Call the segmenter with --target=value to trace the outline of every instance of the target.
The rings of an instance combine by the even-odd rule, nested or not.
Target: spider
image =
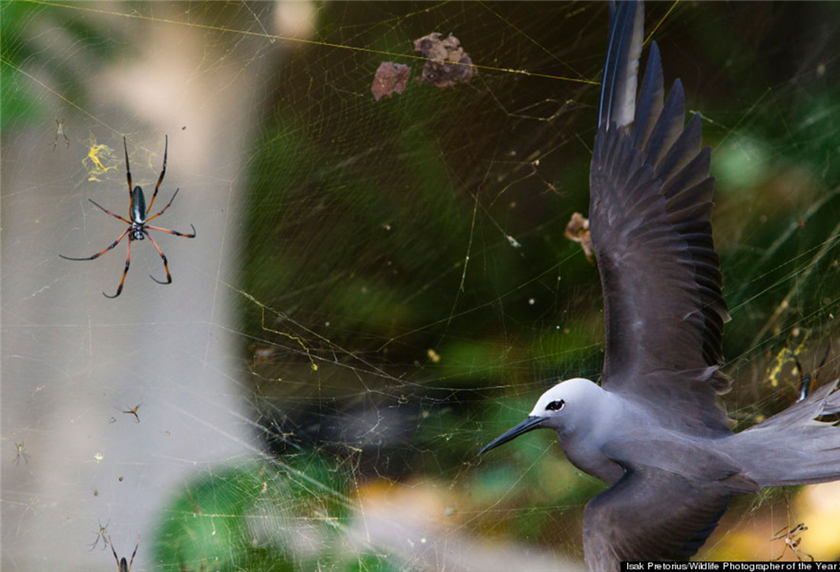
[[[117,562],[118,566],[118,572],[130,572],[133,562],[135,556],[140,542],[140,537],[138,537],[137,543],[133,552],[131,558],[130,562],[127,562],[125,556],[120,560],[113,546],[111,538],[109,536],[109,541],[114,557]]]
[[[802,539],[801,534],[809,529],[803,523],[799,523],[791,528],[789,525],[779,530],[771,540],[772,541],[784,539],[785,545],[782,553],[772,561],[779,561],[785,554],[788,548],[794,553],[799,561],[802,561],[802,554],[813,563],[815,557],[799,548]]]
[[[27,465],[30,457],[24,450],[24,443],[15,443],[16,449],[16,454],[15,463],[18,467],[21,457]]]
[[[67,135],[64,129],[64,120],[62,119],[60,120],[56,118],[55,121],[57,125],[57,129],[53,146],[53,152],[58,144],[58,140],[59,136],[63,136],[67,146],[69,148],[70,144],[70,140]]]
[[[98,521],[99,527],[99,531],[96,533],[97,535],[94,543],[92,543],[90,551],[92,551],[96,548],[101,538],[103,541],[103,551],[105,548],[104,540],[105,538],[105,534],[110,523],[110,519],[106,525],[101,525],[101,521]]]
[[[785,502],[788,521],[788,525],[777,531],[771,541],[784,539],[785,544],[782,552],[777,558],[770,560],[774,562],[781,560],[785,555],[789,547],[800,562],[803,560],[802,555],[806,557],[813,563],[814,557],[810,554],[799,548],[802,540],[801,535],[809,528],[802,522],[792,526],[791,517],[791,508],[787,490],[785,490]]]
[[[142,400],[141,403],[137,404],[134,408],[126,410],[119,410],[121,413],[125,414],[129,414],[134,416],[137,423],[139,423],[140,422],[139,417],[137,412],[139,408],[142,404]]]
[[[161,281],[150,275],[153,280],[160,284],[170,284],[172,279],[168,266],[167,258],[148,231],[155,230],[183,237],[192,238],[196,236],[195,226],[191,224],[192,234],[183,233],[158,227],[147,225],[150,221],[162,215],[170,207],[180,189],[176,190],[169,202],[161,211],[147,219],[148,212],[150,212],[165,174],[168,148],[168,136],[167,136],[162,170],[151,200],[147,209],[143,189],[139,186],[135,186],[132,191],[132,182],[126,140],[124,136],[124,142],[127,178],[130,200],[130,220],[111,212],[90,199],[91,203],[106,213],[130,225],[119,237],[116,241],[102,251],[89,257],[81,258],[73,258],[59,254],[63,259],[81,261],[94,260],[117,246],[127,234],[129,238],[127,259],[122,279],[115,294],[111,296],[103,293],[107,298],[117,298],[121,293],[130,264],[130,254],[131,242],[148,238],[162,259],[166,273],[166,281]]]

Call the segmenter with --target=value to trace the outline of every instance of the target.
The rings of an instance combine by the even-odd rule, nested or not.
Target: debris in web
[[[589,262],[594,264],[595,260],[590,233],[588,219],[584,218],[581,213],[574,212],[566,228],[565,235],[568,239],[581,244],[581,246]]]
[[[109,170],[117,171],[117,161],[115,153],[111,148],[104,144],[98,144],[93,136],[89,142],[87,155],[82,161],[88,174],[88,181],[102,181],[99,177],[105,175]]]
[[[401,94],[405,88],[412,70],[408,66],[391,62],[382,62],[376,71],[371,90],[377,102],[384,96],[391,98],[394,93]]]
[[[460,45],[460,41],[451,34],[445,39],[441,40],[441,34],[435,32],[414,41],[414,49],[430,59],[424,66],[419,82],[425,82],[441,88],[451,87],[457,84],[469,81],[477,72],[469,56]]]

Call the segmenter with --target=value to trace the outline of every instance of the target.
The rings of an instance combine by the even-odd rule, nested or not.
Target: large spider
[[[130,221],[106,209],[90,199],[91,203],[108,214],[130,225],[119,237],[116,241],[102,251],[89,257],[81,258],[73,258],[59,254],[63,259],[80,261],[94,260],[117,246],[127,234],[129,238],[127,257],[123,276],[115,295],[110,296],[102,292],[108,298],[115,298],[120,295],[130,266],[130,254],[131,242],[135,240],[144,240],[147,236],[161,257],[166,271],[166,281],[161,281],[150,275],[153,280],[160,284],[170,284],[172,280],[166,257],[156,242],[147,231],[154,230],[192,239],[196,236],[195,226],[191,224],[193,234],[188,234],[149,225],[146,223],[160,216],[170,207],[180,189],[176,190],[169,202],[161,211],[147,219],[165,174],[167,161],[168,143],[167,135],[162,170],[149,206],[146,208],[144,193],[141,187],[137,186],[132,189],[132,182],[126,140],[124,136],[124,143],[127,177],[130,200]]]

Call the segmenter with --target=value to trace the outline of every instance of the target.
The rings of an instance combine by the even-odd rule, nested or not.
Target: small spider
[[[789,547],[800,562],[802,558],[799,553],[806,556],[813,562],[814,560],[813,556],[800,549],[799,546],[802,540],[801,534],[809,529],[801,522],[792,526],[792,515],[788,493],[784,489],[784,495],[788,525],[777,531],[771,541],[784,539],[785,545],[781,554],[771,561],[779,561],[785,554]]]
[[[15,443],[16,448],[16,452],[15,463],[17,467],[21,458],[23,458],[25,464],[28,464],[29,456],[24,450],[24,443]]]
[[[133,562],[134,558],[139,547],[140,537],[138,537],[137,543],[133,552],[131,558],[130,562],[127,562],[125,556],[121,559],[118,557],[110,537],[109,536],[109,541],[114,557],[117,562],[118,566],[118,572],[130,572]]]
[[[70,144],[70,140],[66,134],[64,127],[64,120],[54,119],[57,125],[57,129],[53,146],[53,151],[54,151],[58,143],[59,136],[63,136],[67,146],[69,148]]]
[[[96,547],[102,538],[103,550],[106,548],[104,541],[105,539],[105,534],[110,521],[105,525],[101,525],[101,521],[98,521],[99,526],[99,530],[96,534],[97,534],[95,541],[92,543],[90,551],[93,551]]]
[[[801,534],[809,529],[803,523],[799,523],[792,528],[788,525],[779,530],[770,541],[784,539],[785,545],[782,553],[772,561],[778,561],[786,554],[788,547],[794,553],[799,561],[802,561],[801,553],[813,563],[814,557],[810,554],[800,549],[799,546],[802,540]]]
[[[139,408],[143,403],[142,402],[138,404],[133,408],[128,410],[119,410],[124,414],[130,414],[134,416],[137,423],[139,423],[140,422],[139,417],[137,412]]]
[[[102,292],[108,298],[117,298],[121,293],[130,264],[131,241],[149,239],[162,259],[166,273],[166,281],[161,281],[150,275],[153,280],[160,284],[170,284],[172,279],[168,266],[167,258],[148,231],[155,230],[183,237],[192,238],[196,236],[196,229],[192,224],[192,235],[158,227],[150,226],[147,223],[163,214],[170,207],[180,189],[176,190],[169,202],[160,212],[148,218],[148,214],[151,210],[160,186],[164,177],[166,168],[168,147],[168,136],[167,136],[162,170],[150,203],[146,209],[144,193],[141,187],[137,186],[132,189],[132,182],[126,140],[124,136],[125,157],[130,201],[130,220],[115,214],[89,199],[98,208],[129,225],[116,241],[102,251],[89,257],[81,258],[73,258],[59,254],[63,259],[81,261],[94,260],[117,246],[127,234],[129,238],[127,257],[123,276],[115,295],[110,296]]]

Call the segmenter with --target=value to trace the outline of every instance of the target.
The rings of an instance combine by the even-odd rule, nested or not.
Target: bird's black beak
[[[535,429],[541,428],[542,423],[548,418],[535,416],[529,416],[522,422],[506,432],[494,440],[482,449],[478,454],[481,455],[488,451],[508,442],[523,434]]]

